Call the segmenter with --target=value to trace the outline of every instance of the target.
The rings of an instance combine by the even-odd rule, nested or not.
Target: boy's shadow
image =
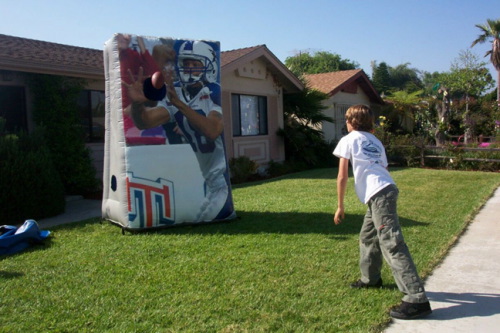
[[[459,293],[437,292],[427,292],[428,297],[431,302],[447,303],[446,307],[434,309],[432,315],[427,318],[431,320],[450,320],[469,317],[486,317],[500,314],[500,294],[484,293]]]

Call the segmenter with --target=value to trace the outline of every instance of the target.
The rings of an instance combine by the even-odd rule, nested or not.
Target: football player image
[[[132,101],[131,116],[137,128],[144,129],[175,123],[176,129],[190,145],[196,156],[202,175],[205,180],[205,198],[194,222],[218,220],[230,218],[228,215],[234,214],[232,207],[225,207],[232,204],[229,194],[230,189],[223,143],[223,126],[222,109],[220,105],[220,87],[217,81],[219,68],[217,61],[217,53],[210,44],[200,41],[178,41],[181,43],[176,56],[175,75],[177,80],[173,82],[174,75],[171,66],[165,66],[161,72],[166,86],[166,96],[153,107],[146,106],[148,100],[144,92],[144,73],[141,69],[136,80],[130,72],[132,83],[122,82],[128,89],[129,96]]]
[[[155,55],[155,49],[152,55],[146,47],[142,37],[134,37],[128,34],[117,34],[117,45],[119,54],[121,79],[130,84],[129,71],[136,75],[141,67],[143,68],[143,74],[150,75],[159,70],[157,58],[160,56]],[[150,129],[147,131],[141,131],[135,127],[130,115],[131,111],[131,102],[129,96],[124,92],[122,95],[122,103],[125,134],[127,143],[132,145],[149,143],[150,144],[156,144],[163,143],[165,140],[161,138],[162,128]]]

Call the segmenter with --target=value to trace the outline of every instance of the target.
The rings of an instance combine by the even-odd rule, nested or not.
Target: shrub
[[[250,177],[256,173],[258,166],[256,162],[245,156],[241,156],[237,158],[230,158],[229,164],[231,179],[233,183],[240,183],[244,182],[250,178]]]
[[[284,138],[286,161],[300,167],[295,171],[300,171],[308,169],[317,168],[331,167],[335,166],[337,161],[332,154],[335,147],[335,143],[329,143],[325,142],[321,133],[321,132],[303,124],[294,124],[294,126],[289,125],[284,129],[277,130],[277,135]]]
[[[461,147],[452,146],[450,145],[442,154],[442,155],[450,158],[443,159],[442,166],[448,169],[459,170],[468,170],[487,171],[498,172],[500,169],[500,162],[496,162],[500,159],[500,152],[494,151],[487,149],[481,149],[469,151]]]
[[[425,140],[420,137],[417,137],[409,135],[401,135],[397,136],[390,136],[390,142],[386,148],[386,152],[389,163],[398,165],[403,166],[415,167],[420,165],[422,148],[426,144]]]
[[[268,164],[267,173],[271,178],[277,177],[290,173],[294,171],[293,166],[289,163],[282,163],[271,160]]]
[[[38,219],[63,213],[65,206],[64,188],[58,174],[52,162],[51,155],[40,130],[29,135],[24,133],[16,135],[0,135],[0,189],[0,201],[2,205],[2,224],[19,224],[28,219]]]
[[[94,167],[93,167],[89,149],[85,146],[80,120],[79,110],[77,104],[77,98],[83,88],[83,82],[77,79],[48,75],[32,75],[31,80],[31,87],[34,97],[34,110],[33,114],[36,125],[45,127],[45,137],[54,164],[64,185],[66,194],[83,194],[95,191],[99,186]]]

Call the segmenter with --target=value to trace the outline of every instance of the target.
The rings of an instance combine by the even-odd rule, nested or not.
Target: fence
[[[407,162],[410,160],[420,160],[420,166],[424,167],[426,163],[426,160],[456,160],[472,162],[500,163],[500,152],[500,148],[476,148],[459,146],[451,147],[443,147],[424,145],[421,146],[413,145],[414,146],[406,145],[391,146],[390,149],[394,151],[407,150],[409,149],[413,151],[413,154],[407,154],[403,157]],[[463,155],[468,152],[476,152],[483,156],[480,157],[468,157]],[[483,157],[485,155],[490,155],[495,158]]]
[[[427,159],[449,159],[455,157],[453,156],[431,155],[426,155],[425,152],[426,150],[437,151],[441,150],[442,151],[450,151],[450,149],[445,147],[429,146],[424,146],[422,150],[421,157],[421,162],[424,166],[424,161],[427,157]],[[457,147],[453,149],[456,150],[458,155],[462,154],[469,151],[474,152],[493,153],[497,152],[500,153],[500,148],[473,148],[461,147]],[[467,161],[485,162],[489,162],[500,163],[500,159],[482,158],[466,157],[462,157],[462,160]]]

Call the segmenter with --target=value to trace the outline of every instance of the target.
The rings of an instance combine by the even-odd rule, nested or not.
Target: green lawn
[[[0,258],[0,332],[331,332],[352,331],[357,332],[380,331],[389,322],[388,309],[402,298],[386,265],[382,274],[387,287],[379,290],[350,290],[349,283],[358,279],[358,233],[365,207],[356,200],[351,177],[346,199],[347,215],[343,225],[333,226],[332,217],[336,204],[336,169],[319,169],[295,174],[272,180],[234,186],[233,195],[239,219],[229,223],[173,228],[157,232],[122,235],[121,230],[108,222],[94,219],[54,228],[49,242],[17,255]],[[428,275],[481,206],[500,184],[500,173],[466,172],[418,169],[396,169],[391,171],[400,189],[399,211],[404,234],[422,276]]]

